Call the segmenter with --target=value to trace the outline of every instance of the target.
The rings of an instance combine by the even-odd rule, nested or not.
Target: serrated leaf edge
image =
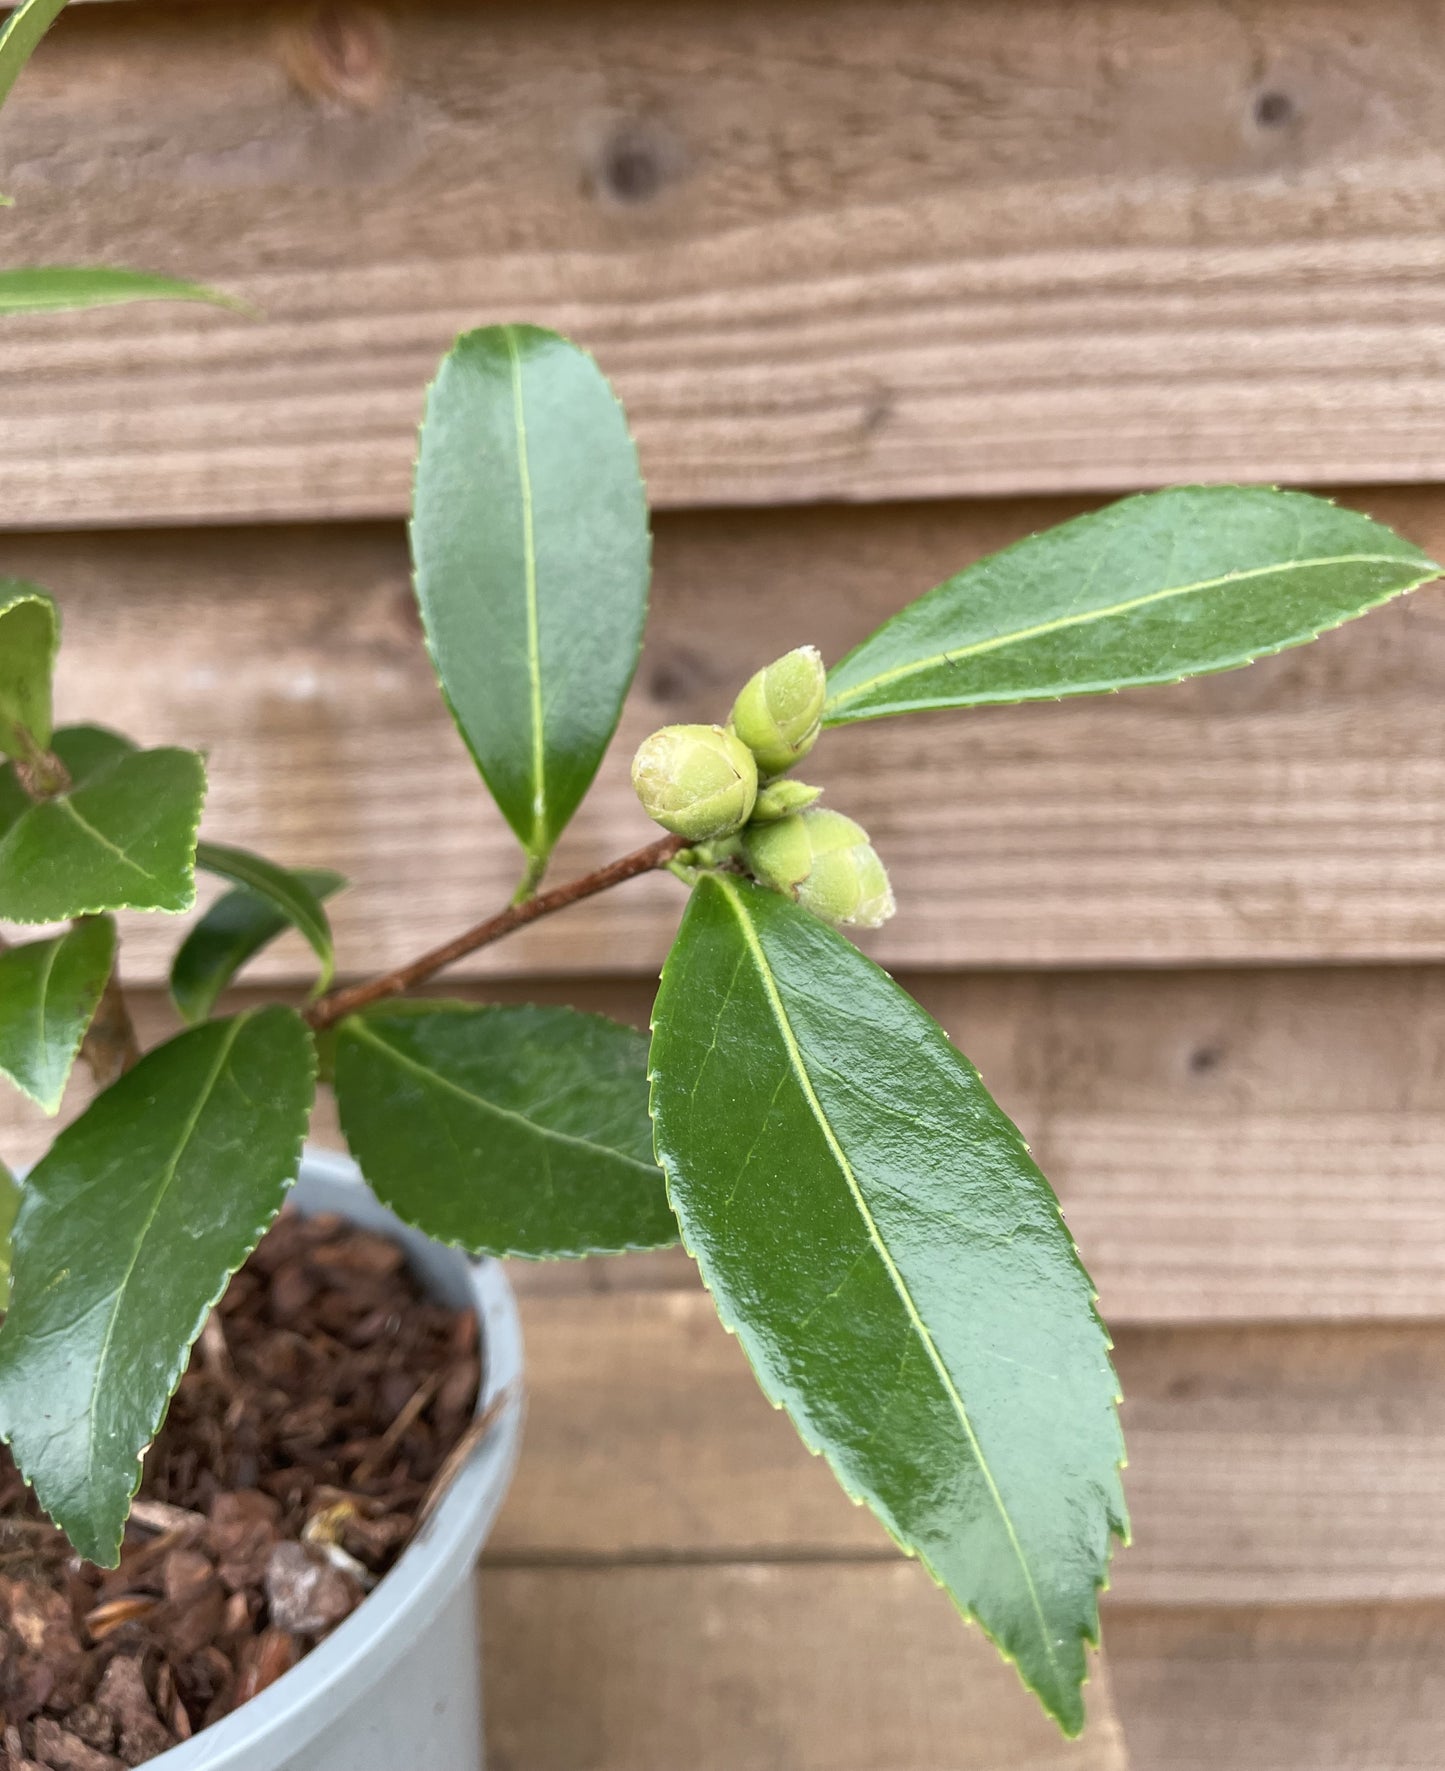
[[[633,1240],[613,1245],[596,1243],[539,1253],[534,1250],[504,1246],[479,1246],[455,1237],[442,1237],[411,1215],[390,1197],[385,1189],[367,1173],[346,1126],[346,1116],[340,1091],[334,1089],[343,1136],[368,1185],[382,1203],[397,1216],[441,1246],[453,1248],[472,1256],[525,1260],[539,1263],[556,1260],[583,1259],[593,1255],[601,1257],[648,1252],[674,1246],[680,1241],[680,1232],[664,1241]],[[477,1004],[459,1000],[418,999],[405,1005],[408,1012],[426,1012],[431,1011],[476,1013],[480,1010],[494,1012],[530,1005],[494,1004]],[[546,1005],[551,1011],[580,1020],[601,1022],[629,1033],[637,1031],[610,1017],[581,1011],[570,1005]],[[389,1009],[392,1013],[401,1005],[393,1003],[377,1011],[375,1017],[360,1013],[345,1017],[336,1028],[338,1036],[349,1022],[361,1023],[370,1018],[378,1018]],[[625,1160],[636,1162],[618,1152],[608,1152]],[[603,1146],[587,1145],[588,1149],[603,1150]],[[395,1048],[386,1047],[390,1054]]]
[[[283,1181],[276,1210],[266,1215],[248,1236],[247,1245],[235,1264],[228,1267],[216,1291],[199,1311],[194,1325],[180,1346],[175,1363],[166,1375],[166,1394],[148,1436],[135,1459],[135,1474],[127,1495],[127,1512],[144,1478],[143,1461],[165,1419],[180,1382],[189,1365],[191,1353],[209,1317],[224,1294],[232,1278],[250,1256],[268,1227],[274,1222],[299,1173],[310,1110],[308,1106],[295,1140],[290,1177]],[[235,1030],[226,1044],[203,1097],[202,1110],[212,1091],[243,1024],[268,1010],[256,1007],[234,1017]],[[109,1561],[86,1553],[67,1527],[61,1527],[83,1557],[104,1568],[117,1568],[124,1529],[123,1522]],[[312,1099],[314,1104],[317,1066],[314,1041],[304,1023],[296,1016],[306,1034],[305,1044]],[[35,1490],[30,1478],[19,1470],[26,1487]],[[10,1445],[10,1434],[0,1434],[0,1442]],[[194,1122],[181,1146],[188,1142]],[[174,1161],[179,1164],[179,1151]]]
[[[626,698],[641,659],[650,607],[655,547],[651,508],[638,445],[625,405],[592,351],[568,334],[553,330],[551,335],[589,359],[621,416],[624,433],[631,445],[643,503],[647,586],[635,655],[612,728],[599,756],[598,767],[615,737]],[[477,752],[448,693],[432,641],[423,620],[423,642],[431,669],[449,716],[477,770],[529,862],[528,883],[535,886],[562,831],[553,832],[549,843],[534,849],[503,810],[489,772]],[[414,601],[421,608],[415,546],[411,543],[423,446],[427,432],[432,396],[441,373],[441,365],[424,391],[422,420],[418,423],[411,481],[411,508],[407,527],[412,566],[411,575]],[[492,329],[470,327],[457,334],[440,361],[442,366],[474,331]],[[530,322],[508,321],[495,323],[509,340],[516,327]]]
[[[658,1073],[649,1061],[649,1113],[654,1128],[654,1151],[664,1175],[669,1203],[679,1224],[679,1240],[693,1261],[725,1331],[737,1340],[763,1394],[774,1409],[787,1414],[807,1452],[825,1461],[845,1494],[857,1506],[866,1507],[905,1556],[918,1562],[968,1625],[978,1628],[1069,1739],[1079,1736],[1086,1720],[1081,1695],[1077,1721],[1064,1715],[1039,1683],[1026,1674],[1018,1656],[1002,1644],[992,1629],[955,1593],[925,1554],[902,1538],[881,1515],[867,1494],[852,1483],[825,1442],[811,1433],[753,1363],[728,1304],[715,1289],[703,1254],[690,1243],[675,1197],[674,1176],[680,1166],[675,1155],[664,1147],[655,1105]],[[1089,1284],[1089,1314],[1102,1333],[1107,1358],[1115,1343],[1097,1308],[1098,1298],[1052,1188],[1048,1188],[1054,1211],[1067,1239],[1071,1257]],[[1098,1596],[1109,1589],[1112,1547],[1105,1554],[1103,1570],[1093,1581],[1092,1626],[1080,1631],[1080,1640],[1097,1650],[1101,1635]],[[1127,1547],[1131,1541],[1128,1511],[1118,1484],[1119,1511],[1108,1508],[1109,1538]],[[1123,1398],[1112,1360],[1107,1360],[1114,1383],[1115,1421]],[[1020,1149],[1030,1155],[1028,1143],[1009,1120]],[[892,976],[861,952],[861,957],[899,988]],[[1113,1466],[1118,1473],[1128,1467],[1127,1455],[1122,1455]],[[1087,1669],[1079,1687],[1080,1692],[1091,1682]],[[672,957],[671,951],[659,977],[664,979]],[[648,1025],[656,1033],[655,1012]],[[945,1029],[938,1031],[952,1045]]]
[[[1152,593],[1100,610],[1042,623],[889,670],[841,692],[824,705],[822,726],[833,727],[916,713],[963,710],[975,706],[1015,705],[1117,693],[1130,688],[1177,685],[1192,678],[1225,673],[1311,643],[1401,595],[1407,595],[1445,575],[1445,569],[1417,549],[1415,560],[1400,554],[1350,554],[1276,563],[1268,567],[1248,569]],[[1139,607],[1272,574],[1334,564],[1421,566],[1420,576],[1381,591],[1348,614],[1239,657],[1171,675],[1152,674],[1077,686],[1060,693],[1027,694],[1012,691],[958,698],[920,700],[904,706],[887,706],[842,716],[830,711],[886,682],[1068,628],[1127,613]],[[1032,534],[975,562],[966,572],[1009,554],[1039,537]],[[1284,489],[1223,485],[1175,489],[1214,492]],[[872,641],[881,627],[858,644],[833,667],[835,672]],[[1109,511],[1159,494],[1142,493],[1089,515],[1104,516]],[[1294,494],[1343,510],[1337,500],[1312,494]],[[915,600],[920,603],[948,587],[950,577]],[[1351,512],[1382,528],[1365,513]]]
[[[17,926],[42,926],[56,921],[109,914],[122,909],[135,910],[139,913],[175,915],[185,914],[194,908],[196,902],[195,857],[208,786],[208,777],[205,758],[201,752],[182,746],[158,746],[149,750],[131,749],[86,779],[82,786],[87,787],[104,777],[130,757],[168,752],[195,757],[200,765],[200,792],[191,824],[188,843],[190,892],[185,902],[163,905],[135,905],[130,903],[100,902],[81,906],[67,911],[63,917],[6,917]],[[36,802],[36,807],[27,807],[21,818],[44,803],[65,803],[67,797],[62,795],[51,801]],[[71,812],[92,834],[100,836],[70,807]],[[114,849],[115,845],[101,837],[104,846]],[[20,827],[18,819],[10,830]]]

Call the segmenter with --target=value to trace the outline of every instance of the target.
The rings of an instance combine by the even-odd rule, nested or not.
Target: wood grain
[[[1430,588],[1304,648],[1237,673],[1112,697],[886,721],[827,734],[807,772],[868,826],[894,874],[901,914],[869,945],[887,964],[918,967],[1440,958],[1445,942],[1445,591]],[[510,896],[521,862],[444,712],[421,647],[399,527],[14,537],[0,552],[4,569],[52,585],[66,615],[58,700],[64,718],[105,718],[146,740],[196,743],[211,755],[207,833],[298,861],[339,866],[357,886],[335,909],[343,970],[395,964],[468,925]],[[626,782],[631,750],[648,730],[668,720],[724,716],[739,685],[768,654],[811,640],[834,659],[904,602],[973,558],[1079,508],[1059,501],[680,515],[659,523],[654,611],[647,653],[617,741],[558,858],[557,879],[609,859],[653,834]],[[488,952],[477,971],[656,971],[682,906],[674,880],[639,881]],[[1419,490],[1355,496],[1439,555],[1445,551],[1445,497]],[[125,963],[138,982],[160,979],[176,935],[171,919],[132,919]],[[309,976],[296,948],[275,949],[259,975]]]
[[[1445,1719],[1445,1605],[1425,1604],[1182,1611],[1122,1607],[1109,1613],[1107,1640],[1112,1686],[1131,1761],[1143,1771],[1414,1771],[1438,1766]]]
[[[486,1652],[488,1761],[498,1771],[837,1771],[951,1771],[957,1767],[1008,1767],[1008,1771],[1124,1771],[1127,1763],[1101,1662],[1088,1684],[1089,1726],[1080,1741],[1066,1742],[978,1631],[964,1629],[946,1597],[910,1568],[834,1565],[484,1570],[480,1588]]]
[[[1129,1330],[1118,1337],[1134,1542],[1115,1555],[1109,1604],[1341,1603],[1445,1599],[1445,1529],[1438,1504],[1439,1474],[1445,1454],[1445,1398],[1439,1382],[1445,1328]],[[523,1299],[530,1391],[528,1438],[521,1471],[487,1554],[504,1562],[741,1561],[896,1555],[879,1524],[847,1498],[759,1392],[738,1346],[721,1328],[704,1293],[674,1293]]]
[[[1438,1183],[1445,1161],[1445,971],[1393,970],[1025,976],[905,974],[902,981],[942,1021],[1022,1128],[1057,1188],[1112,1323],[1439,1317],[1445,1314],[1445,1205]],[[515,1267],[516,1282],[531,1292],[693,1286],[696,1271],[679,1251],[659,1255]],[[507,1000],[565,1001],[645,1026],[652,992],[647,980],[501,980],[486,993]],[[0,1158],[28,1163],[46,1148],[55,1128],[6,1085],[0,1095]],[[153,1043],[175,1027],[164,1001],[146,993],[136,1003],[143,1039]],[[325,1090],[312,1135],[339,1145],[333,1108]],[[69,1118],[89,1093],[82,1073],[65,1107]]]
[[[1185,0],[1164,9],[1126,0],[985,0],[965,8],[858,0],[617,0],[610,4],[418,4],[375,10],[233,3],[82,8],[64,20],[6,109],[0,156],[19,206],[7,220],[7,258],[129,262],[207,279],[253,299],[264,320],[164,307],[8,322],[0,386],[6,523],[57,524],[394,514],[405,505],[422,384],[459,328],[521,314],[563,327],[597,350],[631,406],[654,495],[666,505],[1120,487],[1190,478],[1420,478],[1445,471],[1445,248],[1437,224],[1445,188],[1445,16],[1436,0],[1376,0],[1366,32],[1350,0]]]

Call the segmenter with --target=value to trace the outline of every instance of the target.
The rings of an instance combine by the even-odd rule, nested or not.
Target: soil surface
[[[5,1449],[0,1458],[0,1771],[109,1771],[142,1764],[221,1718],[274,1681],[345,1618],[395,1560],[473,1442],[480,1357],[476,1317],[427,1302],[395,1245],[336,1218],[285,1213],[233,1281],[199,1344],[151,1451],[117,1571],[82,1564],[34,1504]]]

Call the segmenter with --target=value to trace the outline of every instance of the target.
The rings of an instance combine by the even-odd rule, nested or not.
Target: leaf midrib
[[[241,1030],[256,1011],[252,1010],[237,1016],[227,1030],[214,1063],[192,1111],[186,1121],[140,1232],[125,1272],[114,1291],[110,1318],[97,1356],[87,1416],[89,1427],[86,1463],[88,1486],[94,1486],[96,1440],[95,1423],[102,1378],[126,1293],[139,1261],[141,1252],[159,1214],[162,1203],[174,1182],[180,1161],[195,1132]]]
[[[165,882],[140,864],[93,825],[77,810],[69,797],[61,797],[51,802],[65,811],[85,833],[124,864],[153,885],[163,887]]]
[[[1350,554],[1276,563],[1226,574],[1180,586],[1171,586],[1095,610],[1072,614],[990,637],[956,649],[947,649],[890,669],[843,690],[829,700],[822,715],[825,724],[835,710],[890,683],[944,665],[951,666],[968,659],[1075,627],[1124,615],[1156,603],[1262,577],[1347,564],[1384,564],[1407,566],[1415,563],[1393,554]]]
[[[535,521],[523,388],[521,359],[513,326],[502,327],[510,363],[520,496],[522,509],[527,647],[531,718],[533,793],[533,838],[536,853],[540,853],[546,846],[546,790]]]
[[[633,1167],[641,1173],[651,1175],[658,1172],[655,1164],[647,1164],[613,1147],[553,1128],[473,1092],[440,1072],[430,1068],[382,1037],[360,1017],[354,1017],[345,1024],[354,1035],[364,1038],[402,1067],[428,1082],[433,1083],[451,1092],[475,1107],[521,1126],[539,1137],[573,1147],[594,1158],[604,1156]]]
[[[736,917],[759,974],[792,1069],[807,1102],[846,1181],[871,1240],[956,1413],[1018,1563],[1039,1628],[1044,1653],[1056,1679],[1064,1679],[1032,1573],[1016,1529],[973,1426],[969,1413],[899,1270],[882,1239],[853,1170],[816,1093],[761,943],[733,884],[719,875],[718,880]]]

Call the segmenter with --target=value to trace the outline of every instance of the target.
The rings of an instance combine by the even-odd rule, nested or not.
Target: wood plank
[[[1167,8],[989,0],[964,8],[857,0],[618,0],[612,4],[416,4],[376,13],[233,4],[81,8],[64,21],[6,110],[7,252],[18,261],[112,259],[203,277],[253,298],[265,321],[176,308],[8,321],[0,398],[6,521],[51,524],[397,513],[406,501],[421,388],[440,352],[462,326],[523,313],[566,328],[598,351],[633,409],[654,495],[669,505],[1110,487],[1192,478],[1414,478],[1445,472],[1444,332],[1445,60],[1439,4],[1377,0],[1366,33],[1350,0],[1184,0]]]
[[[1120,1607],[1108,1617],[1107,1648],[1117,1708],[1133,1764],[1154,1771],[1421,1771],[1438,1766],[1445,1723],[1445,1608],[1438,1604],[1181,1612]]]
[[[484,1570],[481,1586],[489,1762],[502,1771],[802,1771],[955,1771],[1007,1766],[1012,1771],[1124,1771],[1127,1762],[1100,1661],[1089,1685],[1090,1722],[1081,1740],[1065,1742],[978,1631],[965,1629],[945,1597],[911,1568],[836,1565]]]
[[[1434,588],[1251,670],[1113,697],[884,722],[829,733],[808,771],[869,827],[893,871],[902,912],[869,946],[894,967],[1437,959],[1445,950],[1445,591]],[[66,613],[58,698],[65,718],[103,717],[149,741],[195,742],[212,756],[208,832],[292,859],[337,865],[358,883],[336,912],[344,968],[397,962],[459,930],[510,895],[520,863],[444,712],[419,641],[400,529],[366,528],[23,537],[6,545],[3,568],[53,585]],[[1034,502],[680,516],[659,524],[655,610],[648,650],[617,741],[557,860],[557,878],[607,859],[652,833],[626,781],[631,751],[647,730],[672,719],[723,717],[739,684],[773,651],[810,639],[834,659],[898,606],[967,561],[1078,506]],[[681,904],[674,880],[640,881],[492,950],[476,971],[652,970],[662,959]],[[1445,498],[1419,490],[1365,496],[1364,502],[1426,545],[1445,552]],[[161,978],[175,925],[152,917],[137,921],[126,962],[138,982]],[[279,948],[260,975],[301,975]]]
[[[903,974],[903,980],[979,1064],[991,1088],[1022,1127],[1055,1184],[1113,1323],[1439,1317],[1445,1313],[1445,1206],[1439,1187],[1445,1151],[1445,971],[1390,970],[1035,976]],[[517,1267],[517,1282],[530,1290],[595,1290],[695,1284],[692,1264],[674,1250],[663,1255]],[[646,1026],[652,991],[647,980],[500,980],[486,991],[507,1000],[566,1001]],[[53,1134],[53,1125],[8,1088],[0,1094],[0,1154],[17,1164],[38,1158]],[[144,1039],[153,1043],[175,1026],[164,1001],[145,993],[136,1002]],[[333,1106],[324,1090],[313,1136],[339,1145]],[[82,1073],[66,1106],[68,1118],[88,1095]]]
[[[1115,1555],[1110,1602],[1178,1605],[1445,1599],[1445,1527],[1437,1500],[1445,1451],[1444,1328],[1127,1330],[1117,1338],[1129,1452],[1126,1487],[1134,1523],[1133,1546]],[[884,1557],[897,1553],[871,1515],[850,1503],[820,1460],[807,1456],[784,1417],[770,1408],[703,1293],[524,1298],[530,1397],[525,1461],[488,1553],[507,1562]]]

